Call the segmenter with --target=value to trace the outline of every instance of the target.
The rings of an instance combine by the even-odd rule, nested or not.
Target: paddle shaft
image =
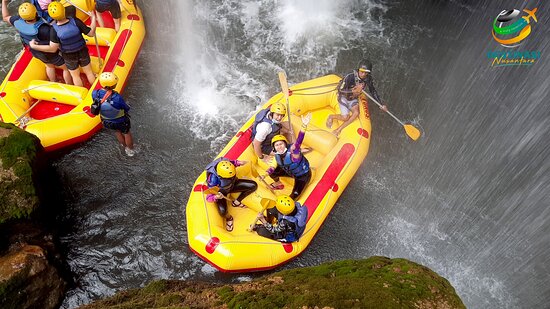
[[[14,122],[18,122],[19,121],[28,113],[39,103],[43,100],[37,100],[34,104],[27,109],[24,113],[17,118]]]
[[[381,109],[383,105],[376,100],[369,94],[364,90],[361,91],[370,99],[375,103],[376,103]],[[391,116],[393,118],[399,123],[403,126],[405,125],[404,123],[388,110],[385,110],[385,112]]]

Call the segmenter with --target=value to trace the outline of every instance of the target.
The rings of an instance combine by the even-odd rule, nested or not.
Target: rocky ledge
[[[144,288],[120,292],[114,296],[83,307],[87,309],[98,308],[279,308],[439,308],[466,308],[448,281],[426,267],[404,259],[393,259],[375,256],[364,260],[348,260],[332,262],[318,266],[281,271],[250,282],[226,285],[198,282],[163,280],[153,282]]]

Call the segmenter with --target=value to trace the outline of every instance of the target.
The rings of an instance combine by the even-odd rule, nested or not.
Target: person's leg
[[[124,139],[124,143],[127,148],[132,149],[134,148],[133,138],[131,132],[126,133],[128,134],[123,134]]]
[[[46,74],[50,82],[56,82],[56,77],[55,66],[52,64],[46,63]]]
[[[72,85],[73,83],[72,77],[70,73],[65,64],[62,65],[57,67],[63,70],[63,77],[65,84]]]
[[[90,84],[91,86],[95,81],[95,76],[92,70],[91,64],[89,62],[87,66],[82,67],[82,69],[86,76],[88,81]]]
[[[78,68],[74,70],[69,70],[70,74],[71,77],[74,85],[77,86],[83,87],[83,83],[80,76],[80,69]]]
[[[236,201],[240,202],[246,197],[255,191],[256,191],[257,187],[257,183],[254,181],[246,179],[238,179],[233,187],[232,192],[241,192],[237,198]]]
[[[96,16],[97,25],[100,27],[104,27],[105,23],[104,25],[104,19],[103,21],[102,15],[99,11],[95,10],[97,11],[94,11]]]
[[[281,176],[288,177],[292,177],[286,173],[280,166],[277,166],[273,173],[269,176],[275,181],[270,185],[273,189],[281,190],[280,189],[284,188],[284,186],[279,177]]]
[[[109,9],[113,18],[114,23],[115,27],[115,30],[118,32],[120,28],[121,16],[121,11],[119,3],[116,1],[111,5],[110,9]]]
[[[126,143],[125,139],[123,135],[120,131],[116,130],[118,131],[115,131],[115,135],[118,141],[122,146],[126,147]]]
[[[296,178],[295,179],[294,185],[291,193],[290,196],[294,200],[298,198],[310,180],[312,175],[311,170],[306,173],[306,174]]]

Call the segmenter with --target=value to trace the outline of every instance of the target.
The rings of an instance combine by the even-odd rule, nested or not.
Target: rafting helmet
[[[277,198],[276,203],[276,207],[278,211],[284,215],[288,215],[292,213],[294,211],[295,207],[295,203],[293,199],[289,196],[287,195],[282,195]]]
[[[216,171],[219,177],[224,178],[230,178],[235,176],[236,174],[236,170],[234,164],[228,161],[222,161],[218,163],[216,167]]]
[[[21,18],[26,21],[31,21],[35,19],[36,19],[37,11],[35,6],[30,3],[26,2],[25,2],[20,5],[18,9],[18,13]]]
[[[113,88],[117,85],[118,81],[118,77],[114,73],[110,72],[102,72],[99,78],[100,82],[103,87]]]
[[[278,134],[280,135],[275,135],[272,139],[271,141],[272,147],[274,143],[278,141],[284,141],[287,145],[288,143],[288,141],[284,135]]]
[[[59,2],[54,2],[56,1],[52,2],[48,5],[48,13],[50,16],[51,17],[56,20],[61,20],[65,18],[65,7]]]
[[[282,115],[286,115],[286,109],[285,105],[279,102],[275,102],[270,108],[270,111],[273,113],[281,114]]]
[[[372,69],[372,63],[368,60],[364,60],[360,62],[358,66],[358,71],[363,72],[365,72],[370,73]]]

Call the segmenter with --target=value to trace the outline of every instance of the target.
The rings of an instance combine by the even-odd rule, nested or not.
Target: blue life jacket
[[[291,153],[288,149],[284,154],[276,154],[275,157],[278,165],[289,175],[295,177],[299,177],[306,174],[309,170],[309,162],[305,156],[301,155],[301,159],[297,162],[293,162],[291,157]]]
[[[31,4],[32,4],[36,7],[37,13],[38,16],[45,21],[49,23],[54,20],[50,17],[47,10],[43,10],[40,5],[38,1],[39,0],[31,0]]]
[[[251,138],[253,140],[257,132],[256,129],[257,125],[262,122],[268,122],[271,126],[271,133],[267,135],[266,139],[262,143],[262,151],[265,153],[267,149],[272,149],[271,141],[274,136],[280,134],[281,127],[282,127],[280,123],[274,123],[268,116],[270,112],[270,108],[269,107],[257,113],[254,122],[252,126],[252,133]],[[268,154],[272,151],[267,151]]]
[[[117,0],[96,0],[96,4],[104,6],[110,5],[115,3],[113,2]]]
[[[15,20],[14,25],[19,32],[21,38],[24,44],[28,46],[30,41],[34,39],[40,45],[45,45],[49,44],[49,40],[38,40],[39,27],[46,23],[40,19],[35,22],[36,23],[30,24],[21,19],[22,18]]]
[[[218,175],[216,169],[218,163],[222,161],[230,161],[228,158],[220,157],[215,160],[207,165],[205,169],[207,172],[207,178],[209,186],[213,187],[214,186],[218,186],[222,192],[222,193],[226,194],[230,193],[237,179],[236,176],[229,178],[223,178]]]
[[[114,95],[118,95],[119,94],[113,91],[105,101],[101,104],[100,111],[100,115],[102,120],[113,120],[121,118],[126,116],[125,111],[124,109],[119,109],[114,107],[113,98]],[[101,100],[99,91],[96,91],[96,98],[94,99]]]
[[[308,211],[307,207],[301,205],[300,203],[296,202],[295,204],[297,211],[295,215],[291,216],[286,216],[279,213],[278,218],[278,222],[281,222],[281,220],[286,220],[294,224],[296,230],[287,232],[284,239],[281,239],[281,241],[286,242],[293,242],[298,240],[302,235],[305,230],[306,225],[308,216]]]
[[[62,52],[69,53],[78,51],[85,47],[86,43],[82,35],[80,30],[76,24],[74,18],[68,18],[70,21],[62,25],[57,25],[56,21],[52,25],[54,28],[60,41],[60,48]]]

